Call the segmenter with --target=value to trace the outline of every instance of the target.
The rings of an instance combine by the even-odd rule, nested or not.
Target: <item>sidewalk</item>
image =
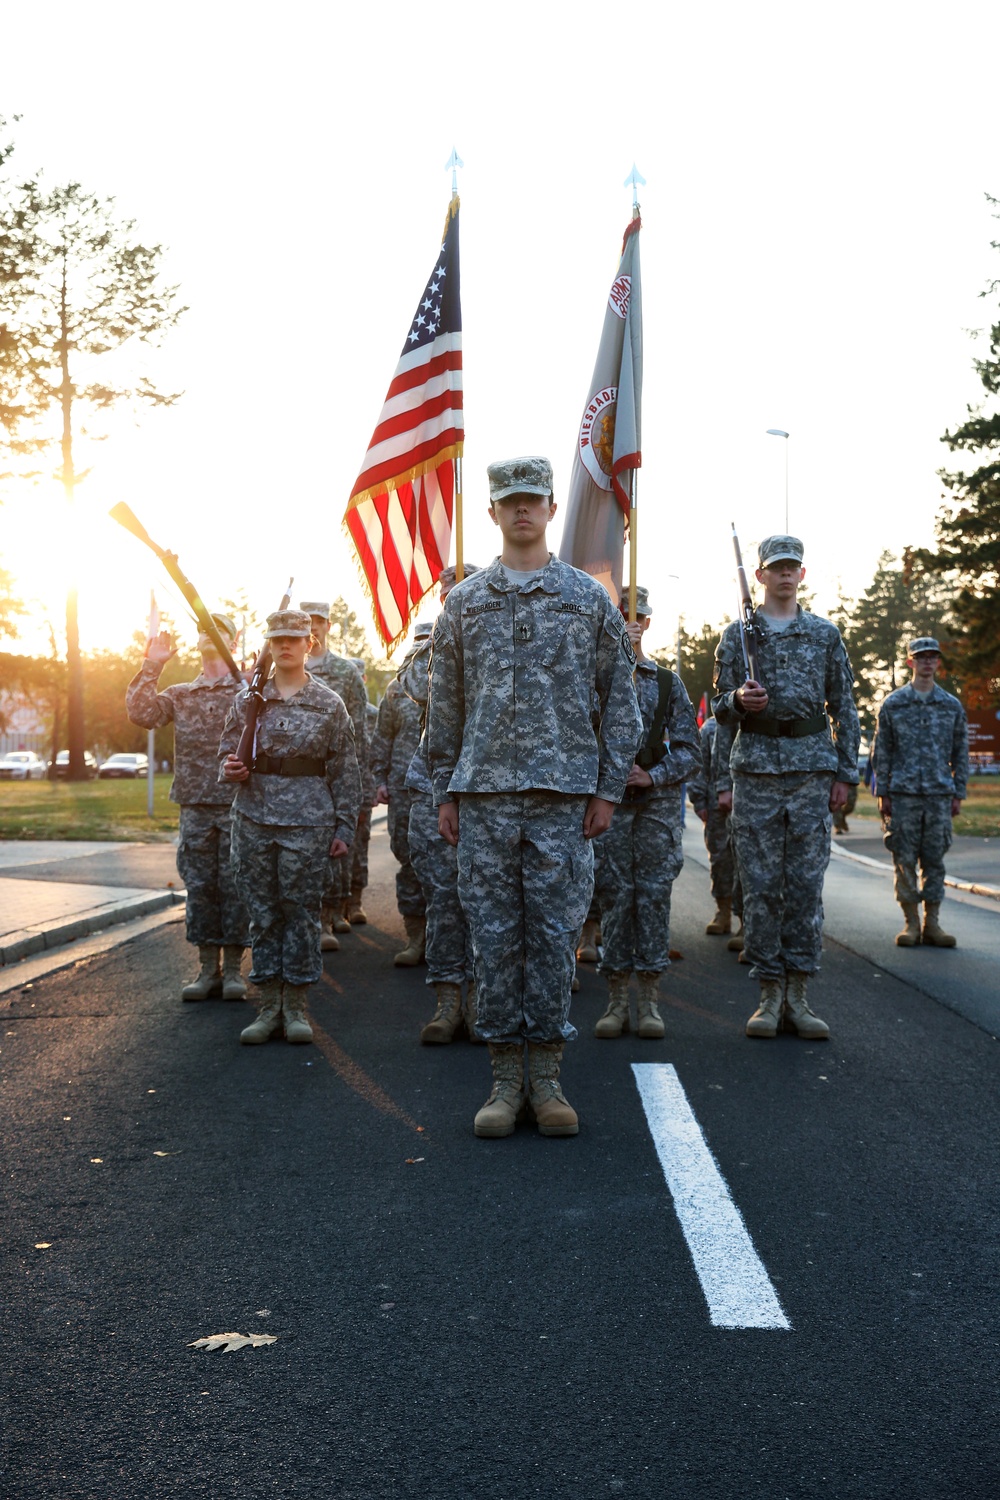
[[[945,859],[947,873],[946,884],[952,888],[1000,898],[1000,839],[956,835]],[[891,856],[884,846],[877,823],[870,819],[848,818],[850,833],[832,839],[833,854],[875,863],[891,871]]]
[[[172,844],[0,841],[0,964],[6,965],[92,934],[110,926],[148,915],[185,900],[176,867],[176,850]]]

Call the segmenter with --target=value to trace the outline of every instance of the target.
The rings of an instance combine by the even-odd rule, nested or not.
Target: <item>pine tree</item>
[[[949,580],[954,590],[953,611],[964,635],[958,647],[961,670],[971,687],[977,678],[985,681],[986,691],[1000,695],[1000,453],[1000,407],[995,400],[1000,394],[1000,312],[988,331],[987,357],[974,360],[974,367],[989,400],[967,408],[967,420],[941,438],[953,453],[962,452],[978,456],[978,466],[971,470],[939,471],[952,497],[936,522],[937,551],[922,550],[913,554],[915,565]],[[1000,294],[1000,279],[993,279],[980,295],[991,300]],[[987,196],[995,217],[1000,219],[1000,200]],[[990,247],[1000,252],[1000,241],[993,240]],[[982,329],[972,337],[982,337]]]
[[[170,405],[179,397],[161,392],[142,374],[130,379],[116,356],[128,346],[156,344],[185,310],[176,305],[176,288],[161,284],[161,245],[146,246],[137,240],[134,222],[117,218],[114,199],[97,199],[75,183],[49,191],[36,179],[7,190],[0,206],[0,269],[8,311],[0,346],[0,401],[8,415],[9,449],[22,465],[50,449],[58,449],[62,460],[58,476],[68,505],[72,506],[76,487],[86,476],[74,463],[74,434],[81,412],[97,419],[122,404]],[[79,638],[76,586],[70,586],[66,606],[69,778],[84,779],[84,681]]]

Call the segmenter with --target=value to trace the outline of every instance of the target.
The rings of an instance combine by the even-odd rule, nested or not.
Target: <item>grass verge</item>
[[[147,780],[96,780],[80,783],[54,782],[0,782],[0,838],[8,840],[56,840],[160,842],[171,841],[178,829],[179,807],[168,800],[171,775],[154,776],[154,817],[147,817]]]
[[[1000,837],[1000,776],[974,776],[969,779],[968,798],[963,802],[961,815],[954,820],[953,829],[956,836],[966,836],[992,838]],[[877,804],[863,785],[859,791],[858,802],[850,818],[870,819],[877,823],[879,816]]]

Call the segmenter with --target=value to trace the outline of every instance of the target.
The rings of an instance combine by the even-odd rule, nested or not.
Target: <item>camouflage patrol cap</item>
[[[490,489],[490,502],[495,502],[516,494],[533,494],[551,497],[553,490],[552,466],[548,459],[540,456],[525,456],[509,460],[496,462],[487,466]]]
[[[765,568],[781,561],[793,561],[802,566],[804,549],[802,543],[798,538],[788,535],[772,535],[762,540],[758,547],[759,567]]]
[[[330,615],[330,604],[325,601],[301,601],[299,605],[299,610],[311,616],[315,616],[328,620]]]
[[[457,569],[453,564],[441,570],[438,581],[443,589],[449,589],[454,586],[457,581]],[[479,566],[469,563],[463,563],[463,576],[468,577],[480,571]]]
[[[908,658],[923,654],[941,654],[939,642],[935,638],[927,636],[913,639],[909,642],[907,650]]]
[[[280,636],[287,637],[310,637],[312,633],[312,625],[308,614],[299,610],[288,609],[276,611],[267,617],[266,639]]]
[[[238,632],[234,621],[229,615],[219,612],[212,612],[211,618],[223,634],[228,635],[230,639],[235,639]]]
[[[364,657],[349,657],[348,660],[364,675],[367,669],[367,663]]]
[[[648,591],[645,587],[636,585],[636,614],[637,618],[652,616],[652,610],[649,601]],[[629,589],[623,589],[620,599],[619,608],[623,614],[627,614],[629,609]]]
[[[418,621],[415,626],[413,638],[415,643],[416,642],[428,639],[431,635],[433,630],[433,622],[429,621]]]

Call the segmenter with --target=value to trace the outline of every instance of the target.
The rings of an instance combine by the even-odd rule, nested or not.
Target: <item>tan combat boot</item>
[[[705,929],[706,935],[725,935],[730,933],[732,929],[732,908],[730,900],[719,900],[716,913]]]
[[[528,1043],[529,1103],[541,1135],[556,1137],[576,1136],[579,1128],[577,1115],[566,1099],[559,1084],[559,1067],[563,1052],[563,1043]]]
[[[462,1021],[462,1006],[461,987],[457,984],[449,982],[442,982],[434,985],[437,1001],[436,1011],[432,1019],[423,1028],[420,1035],[420,1043],[426,1045],[441,1045],[451,1043]]]
[[[468,1039],[471,1043],[479,1045],[486,1045],[476,1030],[478,1011],[477,990],[474,980],[468,984],[467,993],[464,1010],[464,1017]]]
[[[940,903],[924,902],[924,920],[922,932],[922,942],[926,945],[951,948],[956,946],[956,938],[942,929],[939,923]]]
[[[605,973],[609,991],[609,1002],[607,1008],[596,1024],[594,1034],[595,1038],[606,1039],[617,1038],[630,1030],[629,999],[629,984],[631,971],[614,971]]]
[[[333,930],[334,910],[330,905],[324,904],[321,909],[321,951],[339,951],[340,946],[338,938],[334,934]]]
[[[266,1043],[282,1026],[282,983],[280,979],[270,979],[258,983],[258,1018],[240,1033],[240,1043],[252,1045]]]
[[[748,1037],[774,1038],[777,1034],[784,999],[782,982],[774,977],[760,980],[760,1005],[746,1024],[745,1031]]]
[[[904,928],[895,936],[895,945],[903,947],[910,947],[919,945],[921,938],[920,927],[919,906],[914,903],[900,903],[904,914],[905,922]]]
[[[571,981],[571,993],[575,994],[579,992],[580,988],[580,982],[578,973],[578,969],[575,964],[573,977]]]
[[[241,971],[243,952],[243,945],[225,945],[223,949],[222,995],[225,1000],[244,1000],[247,994],[247,987]]]
[[[365,925],[369,921],[362,905],[363,888],[353,889],[349,899],[347,913],[350,924],[355,925]]]
[[[349,918],[349,906],[350,898],[346,897],[336,902],[332,908],[332,926],[334,933],[344,933],[350,931],[351,924]]]
[[[786,977],[786,986],[784,1016],[800,1037],[811,1040],[827,1039],[830,1034],[827,1023],[814,1014],[807,1003],[806,996],[809,976],[802,972],[789,972]]]
[[[475,1116],[474,1134],[482,1138],[504,1138],[513,1133],[520,1113],[525,1103],[524,1078],[524,1049],[522,1044],[502,1044],[488,1043],[493,1074],[493,1086],[489,1098]]]
[[[740,953],[743,951],[745,939],[743,922],[741,918],[737,932],[730,937],[726,946],[728,951]]]
[[[309,985],[296,986],[285,983],[283,987],[282,1004],[285,1040],[291,1043],[307,1043],[313,1041],[313,1032],[304,1014],[304,1007],[307,1001]]]
[[[222,994],[222,983],[219,968],[220,949],[216,946],[199,944],[198,948],[200,964],[200,971],[197,978],[182,988],[182,997],[183,1001],[196,1001],[218,996]]]
[[[658,1009],[657,998],[657,989],[660,976],[659,972],[637,972],[637,985],[638,989],[637,1006],[638,1023],[637,1028],[637,1036],[642,1039],[662,1039],[665,1035],[665,1026]]]
[[[597,942],[598,922],[590,920],[586,920],[583,926],[580,943],[576,955],[578,962],[591,963],[597,963],[599,957],[597,949]]]
[[[421,917],[404,916],[403,920],[407,938],[407,944],[394,958],[394,965],[404,967],[418,966],[424,958],[426,928],[425,919]]]

